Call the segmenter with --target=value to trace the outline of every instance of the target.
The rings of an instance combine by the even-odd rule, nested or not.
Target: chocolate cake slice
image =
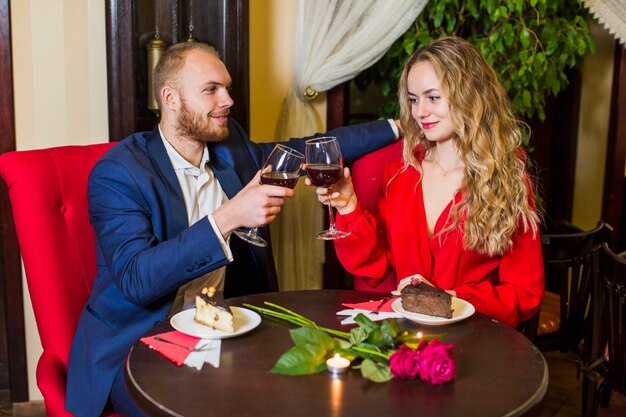
[[[196,295],[196,310],[194,318],[197,322],[221,331],[232,333],[234,332],[233,321],[233,315],[229,305],[225,302],[222,291],[218,291],[213,287],[204,287],[200,295]]]
[[[416,285],[412,284],[407,286],[402,289],[401,294],[402,306],[406,311],[451,319],[453,311],[451,307],[451,295],[440,289],[430,285],[421,283]]]

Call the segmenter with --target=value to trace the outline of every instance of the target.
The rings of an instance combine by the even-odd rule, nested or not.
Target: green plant
[[[397,117],[399,108],[395,94],[403,64],[416,49],[441,36],[454,35],[461,37],[478,46],[489,63],[493,65],[510,97],[515,111],[520,115],[529,118],[536,115],[543,121],[545,117],[545,98],[551,94],[555,96],[568,85],[567,72],[571,69],[580,69],[586,54],[596,52],[586,20],[587,14],[579,0],[430,0],[412,27],[395,42],[383,58],[356,78],[355,83],[361,90],[372,83],[379,85],[384,96],[390,98],[380,108],[381,117]]]
[[[286,375],[306,375],[318,373],[327,369],[327,358],[333,354],[339,354],[351,361],[353,369],[360,369],[363,377],[374,382],[387,382],[394,376],[404,379],[415,379],[419,377],[432,383],[443,383],[454,379],[456,366],[450,356],[452,352],[452,345],[444,345],[440,342],[444,335],[412,335],[407,331],[401,329],[395,319],[385,320],[379,325],[374,322],[361,313],[355,316],[356,327],[347,332],[318,326],[315,322],[291,310],[270,302],[263,302],[268,307],[261,307],[244,303],[243,305],[267,316],[277,318],[302,327],[290,330],[291,337],[295,344],[279,358],[271,372]],[[395,361],[406,362],[408,353],[410,366]],[[401,358],[392,358],[399,349]],[[430,342],[431,347],[426,349]],[[390,363],[395,362],[395,366]]]

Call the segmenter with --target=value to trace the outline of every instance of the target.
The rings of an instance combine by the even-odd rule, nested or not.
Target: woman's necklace
[[[447,170],[442,167],[438,161],[436,155],[433,155],[433,160],[442,172],[444,177],[447,176],[448,173],[456,170],[464,168],[464,165],[457,166],[449,169]]]

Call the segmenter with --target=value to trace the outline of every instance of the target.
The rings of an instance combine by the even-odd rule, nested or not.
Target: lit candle
[[[334,374],[338,374],[347,371],[350,365],[350,361],[346,358],[343,357],[338,354],[335,354],[334,357],[330,358],[326,361],[326,366],[327,364],[328,371]]]
[[[418,331],[416,335],[417,338],[420,339],[423,337],[422,332],[420,331]]]

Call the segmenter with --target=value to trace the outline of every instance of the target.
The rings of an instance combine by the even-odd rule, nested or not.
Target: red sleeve
[[[540,238],[538,232],[534,237],[531,230],[518,235],[514,240],[512,249],[501,258],[498,276],[500,281],[486,279],[474,284],[462,285],[454,288],[458,297],[470,302],[479,311],[513,327],[519,323],[528,319],[537,312],[543,299],[544,289],[544,277],[543,262]]]
[[[350,231],[351,235],[345,238],[334,241],[337,256],[346,270],[352,274],[378,281],[384,279],[394,268],[393,256],[389,250],[385,237],[385,227],[384,222],[386,207],[386,200],[384,193],[379,191],[377,201],[377,211],[375,216],[367,210],[359,203],[354,211],[345,215],[336,214],[336,226],[340,229]],[[389,166],[386,166],[383,177],[381,191],[390,180]]]

